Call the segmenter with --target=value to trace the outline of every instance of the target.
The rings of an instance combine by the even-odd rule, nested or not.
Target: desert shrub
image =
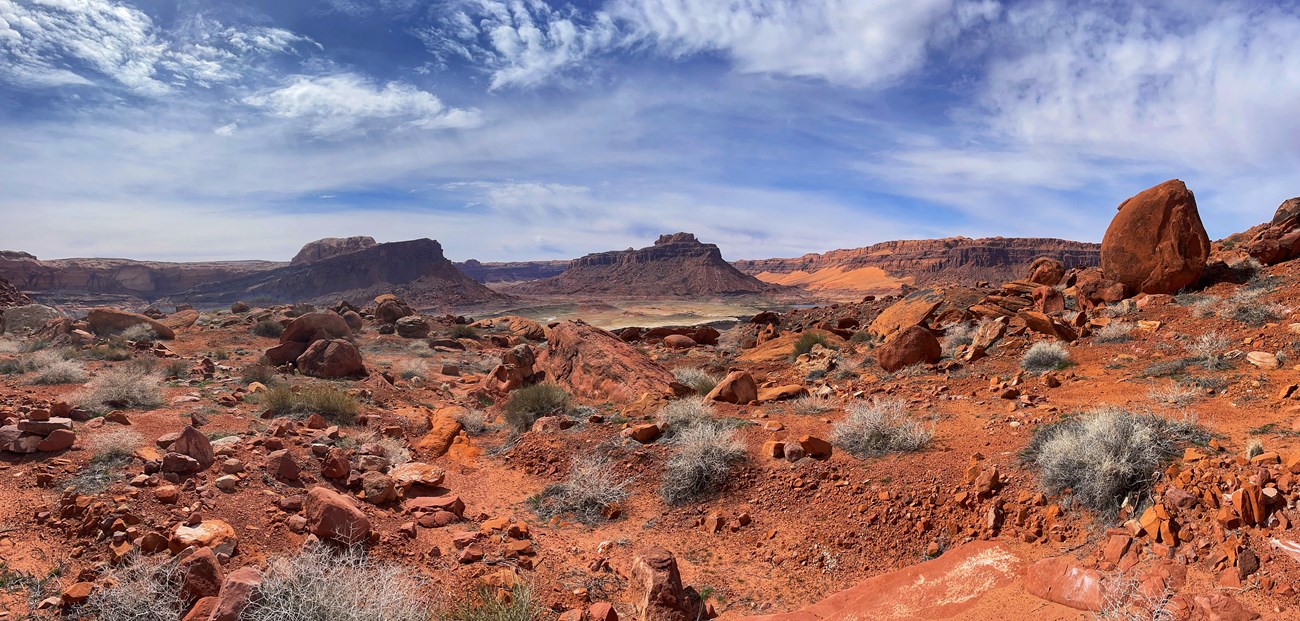
[[[745,445],[735,436],[734,431],[718,423],[696,425],[678,433],[673,442],[673,451],[665,465],[660,490],[661,500],[670,505],[678,505],[707,498],[717,493],[727,482],[734,468],[746,460]]]
[[[382,563],[370,558],[358,547],[337,551],[318,546],[309,548],[292,556],[279,558],[271,561],[250,605],[240,617],[241,621],[297,621],[301,620],[356,621],[429,621],[431,614],[421,595],[422,582],[412,571],[398,564]]]
[[[676,380],[681,383],[692,388],[698,395],[705,395],[712,391],[721,380],[717,377],[712,375],[700,369],[690,368],[680,368],[673,371]]]
[[[1140,579],[1136,573],[1116,572],[1107,577],[1107,588],[1103,589],[1102,607],[1093,614],[1095,619],[1107,621],[1172,621],[1178,618],[1179,607],[1175,599],[1177,592],[1168,586],[1152,588],[1152,581]]]
[[[458,597],[452,602],[441,607],[436,614],[437,621],[538,621],[547,617],[547,612],[544,606],[536,600],[531,589],[523,585],[516,585],[511,589],[508,597],[500,597],[497,591],[491,588],[483,587],[469,595]]]
[[[1196,299],[1190,303],[1190,313],[1193,317],[1200,318],[1206,318],[1215,316],[1218,312],[1221,301],[1219,298],[1207,295]]]
[[[713,422],[715,413],[711,404],[703,399],[698,397],[671,401],[658,411],[656,418],[664,429],[665,436],[671,437],[693,427]]]
[[[877,456],[889,453],[918,451],[928,445],[933,436],[933,430],[926,427],[918,420],[906,412],[906,403],[900,400],[874,400],[869,402],[855,402],[848,406],[846,416],[833,427],[831,440],[833,444],[860,458]]]
[[[78,611],[81,615],[101,621],[174,621],[184,616],[188,607],[179,595],[183,578],[173,560],[132,555],[124,564],[108,568],[102,585],[94,591],[88,601]]]
[[[1260,440],[1252,438],[1252,439],[1248,441],[1245,453],[1245,456],[1248,460],[1264,453],[1264,446]]]
[[[1194,387],[1174,382],[1165,385],[1151,388],[1147,393],[1154,402],[1165,405],[1173,405],[1179,407],[1185,407],[1196,401],[1201,393]]]
[[[31,370],[28,363],[23,359],[15,357],[0,359],[0,375],[13,375],[26,373]]]
[[[1187,343],[1183,348],[1194,358],[1192,362],[1210,370],[1219,370],[1230,366],[1223,353],[1230,343],[1227,338],[1221,336],[1214,332],[1208,332]]]
[[[128,429],[113,429],[102,431],[91,437],[85,444],[93,454],[88,464],[64,483],[64,487],[75,489],[82,494],[95,494],[107,489],[110,484],[121,477],[120,469],[129,464],[134,451],[143,443],[143,436]]]
[[[117,335],[116,338],[127,342],[152,341],[159,337],[153,328],[145,324],[137,324],[127,328]]]
[[[112,409],[132,408],[149,409],[163,405],[163,397],[161,389],[162,376],[129,366],[107,371],[92,379],[86,388],[73,395],[72,400],[78,405],[92,412],[104,413]]]
[[[546,486],[531,502],[534,512],[541,518],[547,520],[557,516],[570,516],[585,524],[592,525],[605,520],[609,508],[623,502],[629,495],[627,488],[631,482],[630,478],[620,479],[613,472],[609,462],[600,458],[588,456],[575,460],[568,475],[563,481]]]
[[[1094,339],[1096,343],[1116,343],[1128,341],[1135,326],[1131,322],[1113,321],[1098,330],[1095,334]]]
[[[426,379],[429,375],[429,369],[427,365],[418,360],[404,360],[399,363],[395,369],[401,378],[409,381],[417,377]]]
[[[1248,302],[1231,304],[1222,311],[1225,318],[1251,326],[1262,326],[1268,323],[1280,320],[1286,317],[1289,311],[1286,307],[1275,303],[1261,303],[1252,301]]]
[[[279,338],[282,334],[284,330],[284,326],[278,321],[270,319],[266,319],[258,322],[251,328],[251,333],[259,337],[272,338]]]
[[[34,376],[30,379],[30,383],[44,385],[75,384],[85,382],[87,378],[86,370],[81,363],[69,360],[60,360],[39,368]]]
[[[1208,441],[1208,435],[1193,422],[1169,420],[1149,413],[1137,414],[1115,407],[1104,407],[1082,415],[1039,427],[1022,453],[1023,460],[1037,467],[1041,484],[1051,493],[1058,494],[1068,489],[1075,501],[1087,508],[1107,516],[1115,516],[1126,499],[1133,497],[1138,501],[1148,491],[1161,464],[1177,455],[1187,443]]]
[[[873,335],[866,331],[856,331],[850,336],[849,342],[856,344],[872,343],[875,340]]]
[[[449,329],[448,333],[450,338],[457,339],[463,338],[476,340],[479,339],[479,334],[476,329],[469,325],[463,324],[454,324]]]
[[[279,378],[279,372],[272,366],[264,362],[260,362],[246,366],[241,369],[241,378],[246,385],[256,382],[269,387],[276,383]]]
[[[481,435],[487,432],[490,428],[486,412],[479,409],[468,409],[456,415],[455,420],[457,420],[468,435],[473,436]]]
[[[522,433],[528,430],[537,419],[543,416],[566,411],[571,399],[570,394],[558,385],[546,383],[524,387],[512,392],[504,406],[504,419],[514,431]]]
[[[360,405],[352,396],[334,387],[325,385],[315,385],[303,386],[296,392],[285,383],[270,388],[262,394],[261,405],[275,416],[283,416],[303,418],[315,413],[336,424],[348,424],[354,421],[360,410]]]
[[[951,357],[956,353],[958,349],[964,346],[969,345],[973,342],[976,331],[976,324],[967,322],[969,323],[960,323],[951,325],[946,328],[942,345],[942,352],[945,357]]]
[[[790,408],[794,413],[804,415],[815,415],[820,414],[834,410],[836,406],[835,402],[827,396],[815,395],[807,395],[791,401]]]
[[[1034,344],[1023,356],[1020,363],[1021,368],[1032,373],[1044,373],[1065,368],[1070,364],[1070,356],[1068,350],[1060,343],[1041,341]]]
[[[820,345],[827,348],[833,348],[830,341],[825,334],[818,332],[804,332],[796,342],[793,349],[792,358],[796,358],[801,355],[809,353],[815,345]]]
[[[190,369],[190,364],[184,358],[169,358],[164,365],[161,372],[166,379],[179,379],[187,376]]]

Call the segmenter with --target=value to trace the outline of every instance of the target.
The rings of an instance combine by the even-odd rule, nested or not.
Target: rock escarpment
[[[362,306],[380,294],[393,293],[417,308],[451,309],[456,307],[505,301],[507,297],[494,292],[460,272],[443,254],[441,245],[435,240],[420,239],[408,241],[387,243],[305,264],[291,265],[229,280],[211,283],[176,294],[173,299],[200,305],[228,304],[237,300],[252,301],[333,303],[341,299]]]
[[[571,262],[567,260],[540,261],[498,262],[485,263],[474,259],[455,264],[463,273],[481,283],[518,283],[546,279],[563,273],[569,266]]]
[[[692,297],[706,295],[730,295],[776,293],[783,287],[763,282],[741,272],[723,259],[717,245],[701,243],[690,232],[662,236],[650,247],[590,254],[572,261],[566,271],[558,276],[511,288],[522,293],[545,295],[590,295],[636,297]]]
[[[870,294],[895,292],[905,283],[920,286],[941,282],[1003,282],[1020,278],[1037,258],[1046,257],[1059,261],[1067,268],[1093,266],[1100,264],[1100,244],[1047,238],[995,238],[975,239],[955,237],[942,239],[889,241],[862,248],[838,250],[785,259],[744,260],[733,262],[739,270],[765,281],[804,287],[811,291],[836,291]]]
[[[365,236],[354,236],[345,238],[325,238],[311,242],[305,245],[291,261],[291,265],[299,265],[318,261],[374,247],[377,244],[373,237]]]

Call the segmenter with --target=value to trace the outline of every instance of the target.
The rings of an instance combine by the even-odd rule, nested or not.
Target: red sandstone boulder
[[[1026,280],[1035,284],[1053,287],[1060,283],[1066,272],[1066,266],[1058,260],[1048,257],[1039,257],[1031,263]]]
[[[240,616],[247,607],[256,600],[257,592],[262,582],[262,573],[254,566],[245,566],[230,573],[226,578],[220,589],[214,609],[211,614],[210,621],[238,621]]]
[[[700,602],[683,588],[677,563],[671,553],[661,548],[653,548],[636,557],[631,567],[631,584],[643,621],[694,621]]]
[[[206,597],[214,597],[218,595],[223,581],[223,571],[219,562],[211,548],[207,547],[202,547],[181,561],[177,567],[181,581],[180,594],[182,600],[190,602]]]
[[[286,326],[279,339],[280,343],[301,343],[309,345],[317,340],[346,339],[351,337],[352,332],[345,319],[335,312],[314,312],[305,314],[295,319]]]
[[[1123,284],[1130,293],[1173,294],[1196,282],[1204,271],[1210,250],[1210,242],[1198,213],[1194,196],[1180,180],[1171,180],[1139,193],[1123,202],[1103,238],[1101,253],[1102,271],[1107,279]]]
[[[714,389],[705,396],[705,400],[739,404],[743,405],[758,400],[758,391],[756,382],[747,371],[734,371],[716,385]]]
[[[175,333],[173,329],[145,315],[108,308],[96,308],[91,310],[87,316],[86,320],[95,334],[102,336],[109,336],[118,334],[137,325],[142,325],[151,329],[159,338],[169,340],[175,338]]]
[[[363,542],[370,536],[371,524],[365,514],[347,497],[324,487],[315,487],[308,493],[305,505],[305,512],[309,531],[320,538],[349,544]]]
[[[942,358],[942,349],[938,340],[930,330],[922,326],[914,325],[900,331],[882,345],[877,351],[877,362],[885,372],[893,372],[919,363],[932,364],[936,363]]]
[[[314,341],[297,360],[296,365],[300,372],[312,376],[329,379],[364,376],[366,371],[360,351],[349,341],[342,339]]]
[[[673,349],[689,349],[697,346],[697,342],[689,336],[673,334],[666,336],[663,340],[663,344],[667,347]]]
[[[575,395],[587,399],[628,403],[635,401],[645,394],[669,395],[688,390],[676,382],[672,373],[652,360],[639,350],[610,333],[582,322],[564,322],[546,331],[550,346],[538,362],[539,369],[545,372],[548,379],[564,387]]]
[[[1066,557],[1051,557],[1035,563],[1027,570],[1024,582],[1026,591],[1040,598],[1073,608],[1086,611],[1099,611],[1104,602],[1102,579],[1100,572],[1079,566],[1073,559]]]

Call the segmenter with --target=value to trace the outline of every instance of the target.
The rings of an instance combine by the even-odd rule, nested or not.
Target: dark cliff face
[[[572,262],[566,260],[548,261],[494,262],[485,263],[470,259],[464,262],[454,264],[466,275],[481,283],[515,283],[539,280],[552,277],[564,272]]]
[[[1100,244],[1045,238],[999,238],[971,239],[958,237],[944,239],[891,241],[857,249],[839,250],[787,259],[744,260],[735,262],[736,267],[747,274],[772,273],[779,274],[801,271],[811,272],[834,267],[845,269],[878,267],[894,278],[913,278],[916,285],[942,281],[973,281],[1004,282],[1023,278],[1030,263],[1036,258],[1044,256],[1060,260],[1068,267],[1100,265]]]
[[[379,294],[395,292],[416,307],[444,309],[502,301],[506,298],[461,273],[443,254],[440,244],[436,240],[420,239],[411,241],[387,243],[305,264],[293,265],[229,280],[207,284],[173,295],[173,300],[201,305],[225,304],[238,300],[262,302],[334,302],[345,299],[355,304],[365,304]]]
[[[123,259],[80,258],[42,261],[27,253],[3,251],[0,255],[0,277],[9,281],[20,290],[44,295],[78,294],[133,296],[149,300],[155,299],[208,282],[228,279],[281,267],[284,263],[264,261],[236,261],[181,263],[138,261]]]
[[[762,282],[739,271],[723,259],[717,245],[701,243],[689,232],[661,236],[652,247],[596,253],[573,260],[564,273],[548,279],[520,285],[512,289],[521,293],[544,295],[589,295],[639,297],[689,297],[705,295],[722,295],[772,293],[783,288]]]

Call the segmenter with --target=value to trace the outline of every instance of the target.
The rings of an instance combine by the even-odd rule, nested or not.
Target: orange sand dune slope
[[[891,276],[879,267],[864,267],[852,269],[837,266],[818,269],[811,272],[801,270],[785,273],[762,272],[754,275],[760,280],[775,284],[800,287],[810,291],[828,292],[833,291],[863,294],[884,294],[897,292],[903,284],[911,284],[913,279],[909,277],[899,279]]]

